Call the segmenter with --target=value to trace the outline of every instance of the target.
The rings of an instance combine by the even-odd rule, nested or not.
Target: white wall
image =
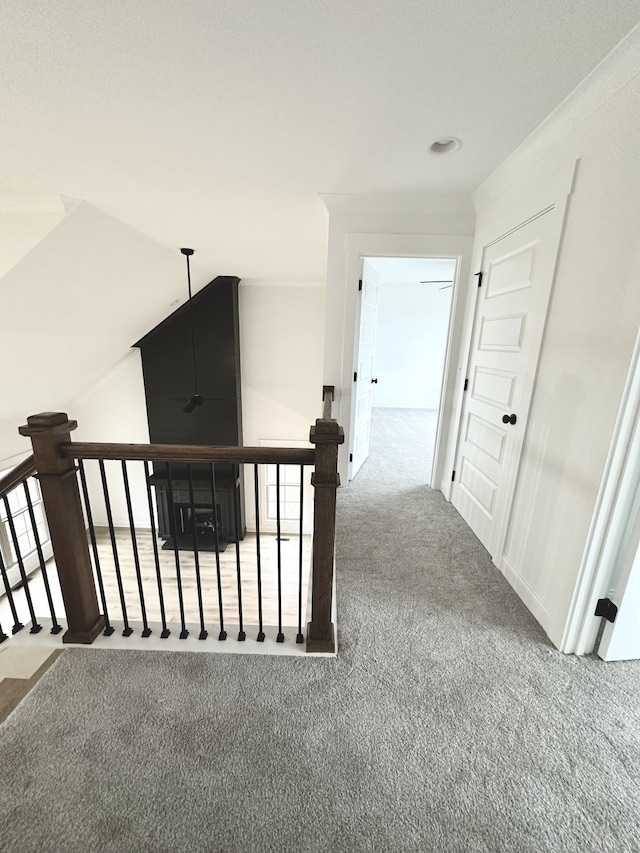
[[[320,283],[277,283],[243,279],[239,288],[241,362],[244,445],[252,446],[267,445],[284,441],[308,442],[310,427],[322,414],[322,351],[324,331],[325,287]],[[253,504],[253,481],[249,482],[250,473],[247,469],[246,521],[249,529],[255,529],[255,514]]]
[[[374,370],[378,383],[374,386],[373,405],[378,407],[423,408],[437,409],[439,405],[451,300],[452,288],[439,290],[437,284],[404,283],[392,284],[379,284],[378,297],[378,314]]]
[[[579,157],[579,168],[569,205],[512,513],[510,546],[518,550],[522,583],[545,605],[548,615],[542,626],[556,646],[572,651],[564,636],[594,508],[640,320],[640,160],[637,153],[640,136],[640,36],[601,67],[563,108],[487,182],[478,194],[478,230],[485,234],[500,217],[501,198],[519,183],[533,187]]]
[[[69,404],[68,416],[78,422],[78,429],[72,433],[72,441],[130,443],[149,443],[149,436],[140,351],[136,348],[131,350],[121,362],[91,388]],[[150,528],[148,505],[143,462],[130,462],[127,467],[135,525],[142,528]],[[129,523],[120,462],[106,461],[105,466],[107,475],[112,513],[115,526],[128,527]],[[97,461],[89,460],[84,463],[88,484],[94,524],[98,526],[107,526],[107,517]]]

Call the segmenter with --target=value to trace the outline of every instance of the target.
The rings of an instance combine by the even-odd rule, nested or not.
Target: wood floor
[[[25,673],[21,673],[21,677],[15,674],[10,677],[0,677],[0,723],[2,723],[34,686],[62,652],[62,649],[47,653],[45,660],[33,671],[27,659],[24,664]],[[12,649],[14,653],[13,657],[19,659],[21,651],[26,659],[29,655],[25,650],[18,650]],[[0,653],[4,653],[5,658],[9,655],[9,647],[0,649]],[[2,674],[4,661],[0,655],[0,674]],[[21,667],[17,666],[19,672]]]
[[[298,626],[299,582],[299,537],[291,536],[280,541],[282,605],[281,625]],[[279,623],[278,604],[278,550],[275,534],[262,534],[260,538],[263,625],[276,627]],[[259,625],[256,539],[255,534],[248,534],[240,544],[240,565],[242,612],[243,624]],[[124,594],[124,603],[128,621],[138,621],[143,618],[130,531],[126,529],[116,529],[116,547]],[[149,622],[161,622],[159,587],[150,531],[137,531],[136,539],[146,614]],[[113,620],[123,621],[123,612],[111,541],[107,528],[96,530],[98,552],[109,616]],[[198,555],[205,626],[206,630],[220,629],[220,613],[215,552],[200,551]],[[226,551],[220,554],[220,574],[224,622],[239,625],[238,574],[235,543],[229,543]],[[167,622],[173,631],[181,622],[178,576],[174,551],[159,549],[161,584]],[[185,622],[193,629],[200,624],[200,611],[197,590],[197,576],[194,555],[188,551],[178,551]],[[306,608],[311,546],[311,536],[303,536],[302,625],[306,620]]]

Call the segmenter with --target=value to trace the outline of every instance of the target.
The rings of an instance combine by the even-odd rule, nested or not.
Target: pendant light
[[[181,248],[180,251],[186,257],[187,267],[188,292],[189,298],[188,302],[190,326],[191,344],[191,350],[193,369],[193,382],[194,392],[183,409],[183,412],[190,414],[199,406],[203,405],[205,401],[203,396],[198,393],[197,370],[195,348],[195,340],[193,318],[191,285],[190,272],[190,263],[189,258],[194,254],[194,250],[190,248]]]

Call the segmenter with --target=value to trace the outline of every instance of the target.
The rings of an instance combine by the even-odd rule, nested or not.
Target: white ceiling
[[[469,193],[515,149],[640,19],[640,0],[510,0],[450,0],[445,4],[414,0],[135,0],[123,4],[94,0],[4,0],[0,44],[0,192],[61,195],[86,200],[168,246],[193,245],[210,274],[235,274],[245,278],[321,280],[326,261],[326,214],[317,193]],[[462,150],[442,159],[429,153],[429,143],[446,134],[462,138]]]

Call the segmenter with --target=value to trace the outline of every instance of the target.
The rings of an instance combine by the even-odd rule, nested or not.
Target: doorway
[[[362,258],[354,351],[354,391],[352,398],[349,480],[355,477],[371,451],[370,439],[372,419],[393,438],[393,422],[403,421],[414,432],[419,431],[423,457],[415,462],[424,470],[424,482],[432,486],[432,471],[440,430],[443,379],[448,358],[452,307],[458,274],[458,260],[451,257],[395,257],[367,256]]]

